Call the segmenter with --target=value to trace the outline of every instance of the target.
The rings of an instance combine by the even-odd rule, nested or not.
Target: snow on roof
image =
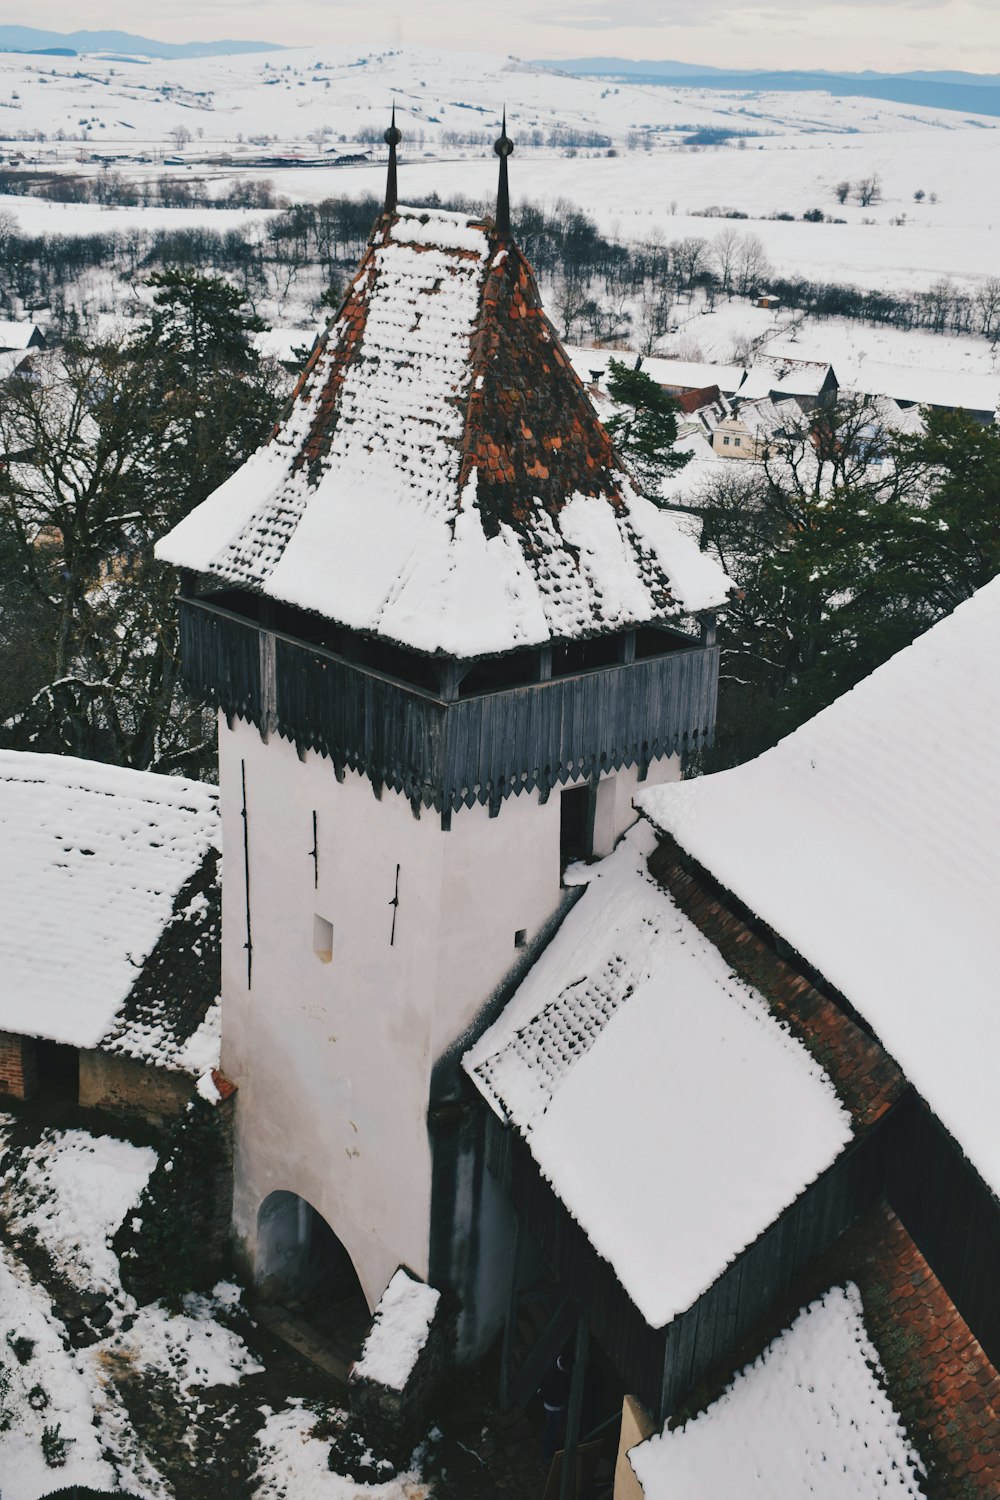
[[[1000,374],[983,374],[967,371],[951,371],[897,366],[864,360],[855,383],[864,394],[885,396],[916,404],[994,413],[1000,408]]]
[[[1000,1101],[994,1061],[1000,1052],[1000,1009],[996,1002],[996,976],[1000,968],[1000,930],[996,918],[996,892],[1000,885],[1000,814],[995,749],[1000,740],[1000,583],[997,579],[776,747],[744,766],[639,794],[642,810],[785,940],[858,1010],[995,1191],[1000,1192]]]
[[[851,1119],[838,1101],[833,1084],[804,1046],[780,1025],[757,992],[736,978],[718,951],[651,876],[645,865],[656,840],[647,826],[634,829],[611,856],[591,869],[589,887],[496,1022],[466,1055],[463,1065],[491,1105],[523,1134],[540,1169],[652,1327],[660,1327],[691,1305],[737,1255],[834,1160],[852,1135]]]
[[[366,1379],[401,1392],[406,1386],[420,1353],[426,1344],[440,1299],[440,1292],[417,1280],[401,1267],[393,1275],[377,1306],[372,1326],[366,1338],[361,1355],[351,1371],[352,1380]]]
[[[270,442],[163,540],[157,552],[165,560],[423,651],[467,657],[591,634],[715,607],[728,596],[726,577],[652,503],[636,494],[543,312],[530,270],[515,245],[498,245],[484,226],[462,215],[401,207],[397,216],[380,220],[343,310],[307,365],[291,407]]]
[[[84,1048],[96,1047],[118,1020],[148,958],[174,915],[175,899],[197,873],[218,842],[217,790],[199,783],[59,756],[0,751],[0,913],[0,1030],[37,1036]]]
[[[738,389],[747,372],[742,366],[720,365],[703,362],[685,361],[656,356],[641,356],[641,369],[659,384],[681,390],[694,390],[717,386],[724,393],[731,394]],[[639,357],[634,351],[567,346],[567,351],[580,378],[586,382],[591,380],[595,371],[605,372],[612,358],[633,368]]]
[[[33,338],[42,338],[41,331],[35,323],[24,321],[10,321],[0,320],[0,351],[25,350],[30,347]]]
[[[761,356],[748,373],[745,381],[737,393],[742,402],[771,396],[782,397],[819,397],[827,378],[834,373],[831,366],[826,363]]]
[[[647,1500],[719,1500],[723,1495],[756,1500],[915,1500],[924,1494],[919,1478],[924,1469],[886,1392],[880,1357],[866,1330],[860,1294],[853,1282],[830,1290],[798,1315],[794,1323],[706,1410],[685,1425],[653,1436],[628,1453]]]

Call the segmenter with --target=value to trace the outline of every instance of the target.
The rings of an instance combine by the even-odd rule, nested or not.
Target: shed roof
[[[660,385],[679,391],[689,391],[717,385],[723,393],[732,394],[739,388],[747,373],[745,367],[682,360],[659,356],[641,356],[641,369]],[[612,359],[633,367],[640,358],[634,351],[567,346],[567,351],[577,372],[583,380],[591,379],[595,371],[604,373]]]
[[[836,1158],[853,1134],[851,1113],[839,1102],[833,1082],[802,1040],[789,1031],[761,994],[735,975],[729,963],[646,867],[656,841],[647,827],[631,831],[612,856],[589,870],[589,887],[500,1017],[465,1057],[465,1067],[492,1107],[522,1133],[540,1169],[651,1326],[660,1327],[691,1305],[733,1259]]]
[[[0,1029],[85,1048],[102,1045],[171,1067],[185,1068],[184,1048],[217,993],[218,895],[215,880],[219,830],[216,789],[195,782],[59,756],[0,751],[0,973]]]
[[[895,400],[948,409],[954,408],[990,414],[1000,411],[1000,374],[983,374],[970,371],[952,371],[891,365],[865,360],[854,383],[864,394],[890,397]]]
[[[379,221],[342,311],[310,359],[288,413],[269,443],[162,541],[157,552],[165,560],[418,650],[467,657],[595,634],[714,607],[725,600],[729,584],[720,570],[649,501],[637,495],[544,313],[530,269],[517,247],[464,215],[402,207]]]
[[[640,793],[641,808],[724,886],[782,937],[854,1005],[992,1187],[1000,1193],[1000,1095],[994,1062],[1000,1051],[1000,1009],[995,1000],[1000,951],[995,895],[1000,883],[1000,800],[995,749],[1000,740],[1000,585],[998,578],[779,745],[745,766]]]

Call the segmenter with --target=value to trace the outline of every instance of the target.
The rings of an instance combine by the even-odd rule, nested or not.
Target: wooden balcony
[[[275,732],[301,749],[314,749],[329,758],[338,777],[348,768],[366,774],[378,791],[387,786],[406,795],[416,808],[433,807],[443,815],[478,802],[496,809],[507,796],[538,787],[544,798],[555,785],[624,766],[647,768],[652,761],[676,752],[685,758],[713,741],[718,673],[718,647],[674,640],[664,654],[462,696],[420,687],[273,628],[208,597],[180,599],[181,647],[186,688],[206,703],[255,725],[265,736]]]

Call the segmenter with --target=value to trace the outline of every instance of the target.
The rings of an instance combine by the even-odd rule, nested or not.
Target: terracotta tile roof
[[[888,1376],[890,1394],[928,1469],[926,1492],[931,1500],[995,1500],[1000,1494],[1000,1375],[951,1301],[948,1294],[894,1213],[882,1206],[872,1215],[871,1236],[856,1274],[865,1304],[866,1324],[878,1348]]]
[[[721,399],[721,393],[718,385],[712,385],[676,394],[675,400],[682,411],[687,414],[692,414]]]
[[[759,991],[777,1017],[785,1022],[822,1065],[859,1130],[870,1128],[896,1101],[906,1089],[906,1079],[882,1047],[862,1030],[832,999],[823,995],[789,962],[783,959],[742,920],[725,906],[719,896],[686,868],[681,851],[672,838],[665,837],[649,860],[650,873],[669,891],[678,906],[713,943],[739,977]]]

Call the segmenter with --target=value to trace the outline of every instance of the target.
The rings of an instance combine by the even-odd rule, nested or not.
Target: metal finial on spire
[[[504,108],[501,134],[494,144],[494,150],[500,161],[496,216],[496,230],[498,238],[509,238],[511,232],[508,169],[508,159],[514,149],[513,142],[508,138],[506,128],[506,113]]]
[[[384,133],[384,139],[389,147],[389,154],[385,203],[385,213],[390,214],[395,213],[397,206],[397,167],[396,148],[402,138],[402,133],[397,127],[395,121],[395,106],[393,102],[391,123]]]

